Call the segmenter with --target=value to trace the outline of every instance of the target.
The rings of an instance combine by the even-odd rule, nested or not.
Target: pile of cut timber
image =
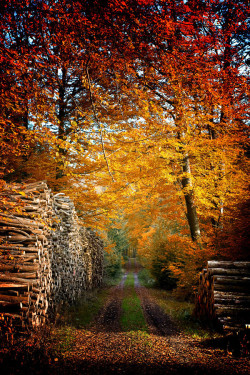
[[[52,294],[52,301],[56,304],[63,302],[67,302],[71,303],[78,299],[84,290],[100,286],[103,274],[103,242],[98,238],[94,232],[90,231],[83,227],[79,226],[77,216],[73,202],[66,196],[62,192],[53,196],[53,214],[52,221],[53,221],[51,234],[50,249],[52,268],[53,283]],[[97,284],[96,280],[100,281]]]
[[[200,279],[198,293],[196,299],[195,313],[197,317],[218,323],[226,331],[232,331],[244,329],[246,324],[250,324],[250,262],[242,261],[233,262],[229,261],[208,261],[206,270],[205,268],[200,275]]]
[[[89,254],[90,258],[90,267],[92,275],[91,275],[89,288],[96,288],[101,286],[103,274],[103,258],[99,256],[102,254],[101,250],[103,247],[103,243],[101,239],[92,231],[90,230],[86,230],[86,228],[83,228],[82,233],[81,231],[82,239],[84,234],[85,234],[85,240],[88,244],[88,246],[85,250],[85,254]]]
[[[44,323],[46,318],[49,304],[49,298],[51,290],[52,276],[51,264],[48,250],[49,244],[48,240],[49,234],[48,226],[46,224],[49,218],[49,210],[52,206],[50,195],[47,185],[43,182],[23,186],[20,191],[21,186],[15,185],[8,186],[4,191],[9,203],[20,208],[18,213],[10,214],[7,206],[6,212],[0,212],[0,313],[2,326],[5,326],[8,332],[13,324],[17,328],[26,328],[30,326],[38,326]]]
[[[100,285],[103,272],[103,243],[94,233],[79,225],[74,205],[71,200],[62,193],[53,195],[45,182],[37,182],[29,185],[6,185],[3,195],[7,203],[5,204],[6,210],[0,213],[0,331],[11,332],[13,326],[17,330],[26,331],[31,327],[40,326],[46,321],[49,312],[58,305],[64,302],[72,303],[79,298],[83,291]]]

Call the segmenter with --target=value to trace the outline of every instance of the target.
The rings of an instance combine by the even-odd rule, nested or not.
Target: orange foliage
[[[86,2],[52,1],[49,5],[45,2],[31,2],[25,1],[9,1],[1,16],[0,35],[2,58],[0,105],[0,149],[1,155],[0,178],[16,180],[24,179],[29,180],[46,179],[53,189],[63,191],[73,199],[84,225],[103,230],[107,227],[109,220],[122,211],[127,218],[131,244],[150,263],[153,256],[152,249],[159,221],[163,220],[167,227],[163,232],[169,249],[177,254],[180,263],[172,263],[172,271],[184,281],[184,275],[202,265],[204,261],[215,254],[233,254],[240,247],[242,256],[247,257],[245,250],[247,245],[245,202],[247,195],[248,162],[245,151],[249,143],[246,124],[248,88],[244,68],[242,39],[246,30],[245,3],[228,0],[223,5],[221,1],[205,2],[193,1],[188,4],[182,1],[166,2],[148,1],[111,1],[105,5],[97,0],[93,8]],[[238,237],[235,228],[236,223],[240,229]]]

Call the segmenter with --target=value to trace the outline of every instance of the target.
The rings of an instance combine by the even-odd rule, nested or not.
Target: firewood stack
[[[229,332],[238,331],[245,328],[245,324],[250,324],[250,262],[242,261],[235,262],[225,261],[208,261],[206,270],[205,268],[200,275],[199,287],[196,299],[195,313],[197,317],[213,322],[217,322],[222,327],[224,331]]]
[[[55,304],[63,302],[67,302],[71,303],[78,299],[84,290],[99,286],[102,278],[103,250],[103,243],[94,233],[78,225],[77,216],[74,205],[70,199],[61,193],[53,196],[53,221],[51,235],[51,254],[53,285],[53,291],[52,300]],[[95,283],[97,278],[100,283]]]
[[[90,254],[91,258],[90,257],[91,270],[92,274],[90,288],[95,288],[100,287],[101,283],[102,283],[103,271],[103,245],[102,241],[93,231],[85,229],[85,234],[88,245],[88,250],[86,251]]]
[[[26,331],[33,327],[39,326],[45,323],[49,312],[59,304],[66,301],[70,303],[75,301],[84,290],[101,284],[103,255],[103,245],[100,239],[93,233],[78,225],[76,212],[73,203],[63,194],[52,195],[45,182],[38,182],[33,184],[23,185],[18,184],[6,186],[3,195],[8,198],[5,211],[0,213],[0,332]],[[13,207],[18,209],[13,214]]]
[[[46,318],[49,304],[49,297],[51,290],[52,275],[50,258],[48,248],[49,247],[48,238],[49,231],[46,223],[49,222],[52,205],[48,188],[44,182],[40,182],[22,187],[19,185],[14,185],[7,187],[3,193],[9,198],[9,204],[20,208],[19,212],[14,214],[10,214],[7,206],[6,212],[0,212],[0,254],[1,258],[0,265],[0,313],[2,325],[9,329],[13,325],[17,328],[22,329],[31,326],[38,326],[44,323]]]

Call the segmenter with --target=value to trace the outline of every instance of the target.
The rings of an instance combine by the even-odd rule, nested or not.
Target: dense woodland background
[[[3,189],[6,183],[46,180],[51,190],[64,192],[73,199],[83,225],[98,231],[106,240],[106,270],[110,275],[118,272],[123,260],[136,253],[161,286],[168,288],[178,287],[178,293],[187,296],[191,295],[197,282],[197,275],[208,259],[249,259],[249,180],[249,101],[249,10],[247,1],[219,0],[172,0],[79,1],[57,0],[11,0],[0,2],[0,155],[0,212],[10,213],[16,209]]]

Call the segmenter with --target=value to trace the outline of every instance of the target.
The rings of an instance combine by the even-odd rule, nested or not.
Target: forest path
[[[121,332],[122,328],[120,323],[122,311],[122,303],[124,296],[124,289],[126,294],[128,287],[124,287],[129,272],[133,273],[135,290],[140,300],[146,322],[150,333],[160,336],[167,336],[176,335],[178,331],[175,325],[168,315],[163,312],[163,311],[150,296],[150,293],[147,288],[141,286],[138,277],[139,264],[134,261],[133,265],[131,265],[131,259],[127,265],[125,274],[124,274],[122,279],[118,286],[112,288],[108,299],[99,313],[97,318],[91,327],[91,330],[98,332]]]
[[[27,345],[17,357],[15,352],[10,354],[8,362],[4,364],[0,354],[0,374],[13,375],[25,375],[29,374],[50,375],[110,375],[114,374],[165,375],[250,375],[250,363],[249,358],[234,358],[227,355],[224,349],[214,340],[206,340],[196,339],[182,332],[157,304],[150,290],[140,285],[137,272],[139,268],[138,264],[130,262],[126,268],[125,275],[118,286],[110,288],[106,302],[96,318],[88,328],[77,328],[73,325],[62,327],[60,331],[65,330],[62,335],[55,327],[55,337],[51,337],[52,343],[43,343],[35,349]],[[124,313],[124,300],[131,297],[131,302],[127,314],[133,320],[133,310],[135,302],[139,305],[138,311],[145,319],[147,324],[141,325],[142,329],[135,325],[132,329],[125,329],[122,320]],[[61,349],[55,351],[56,347]]]
[[[138,265],[129,263],[124,276],[120,284],[110,290],[109,298],[89,330],[76,330],[75,335],[74,346],[66,354],[62,363],[58,362],[57,367],[61,374],[144,374],[186,374],[207,374],[212,375],[216,374],[225,375],[239,374],[249,375],[250,365],[248,359],[236,359],[228,356],[222,349],[196,339],[186,335],[179,331],[169,316],[164,313],[150,294],[150,290],[140,285],[137,274]],[[134,288],[141,302],[142,309],[148,326],[148,332],[138,330],[122,331],[121,326],[122,302],[127,293],[126,278],[134,271]]]

